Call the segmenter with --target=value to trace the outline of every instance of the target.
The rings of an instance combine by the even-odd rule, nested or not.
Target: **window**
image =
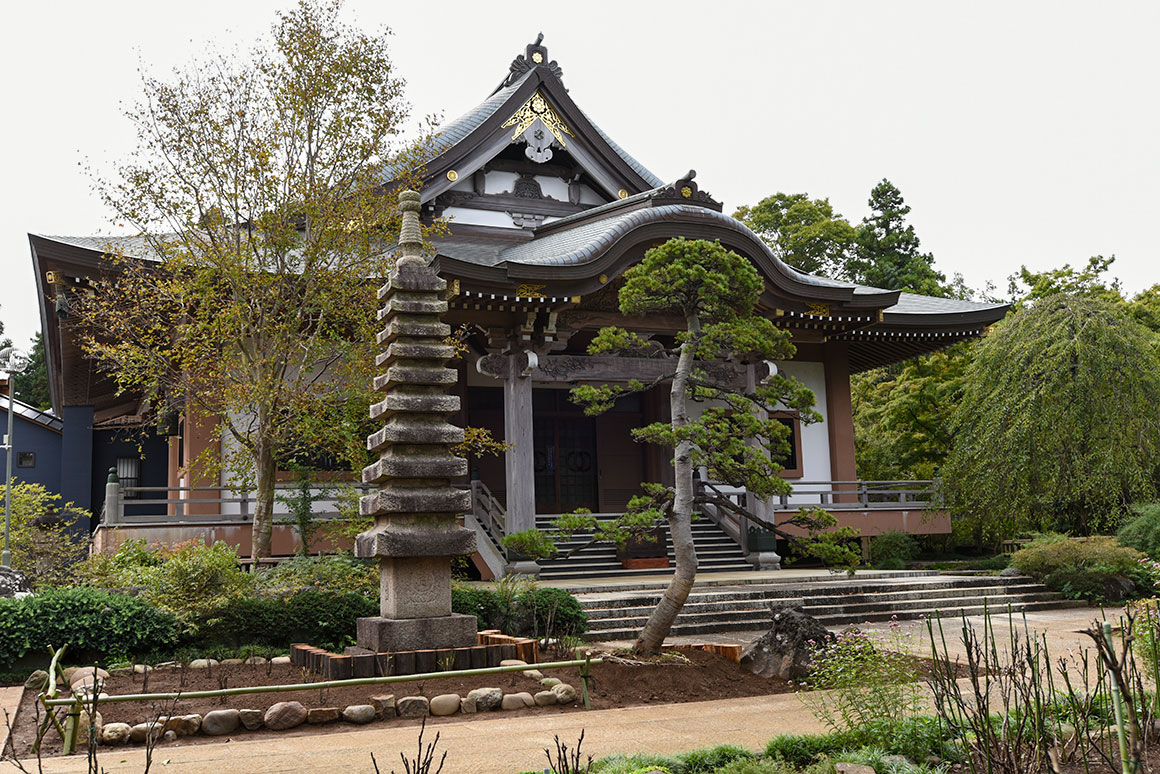
[[[136,457],[118,457],[116,461],[116,469],[118,478],[122,487],[136,487],[140,486],[140,459]],[[140,494],[136,492],[126,492],[122,495],[127,499],[136,498]]]
[[[17,467],[22,468],[36,468],[36,452],[18,452],[17,461]]]
[[[772,417],[790,429],[790,435],[785,439],[789,446],[788,452],[779,462],[784,469],[779,475],[783,478],[800,478],[804,475],[803,471],[801,437],[801,424],[800,419],[795,413],[781,412]]]

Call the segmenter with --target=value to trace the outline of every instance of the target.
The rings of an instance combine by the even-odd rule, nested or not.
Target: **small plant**
[[[871,538],[870,556],[873,566],[877,569],[897,570],[905,567],[906,563],[912,560],[918,555],[919,547],[914,538],[908,533],[898,530],[891,530]]]
[[[424,716],[418,737],[418,752],[414,758],[408,758],[405,753],[401,752],[399,754],[403,764],[405,774],[438,774],[442,771],[448,752],[444,750],[437,767],[433,770],[435,752],[441,735],[437,732],[434,741],[424,747],[423,740],[427,718]],[[371,758],[376,774],[382,774],[374,755],[371,752]],[[390,774],[395,774],[393,768]]]
[[[591,768],[593,757],[589,754],[582,764],[581,748],[584,738],[583,728],[574,748],[570,751],[566,743],[562,743],[558,735],[554,735],[555,755],[548,749],[544,750],[552,774],[587,774]]]
[[[298,468],[298,477],[290,495],[277,495],[277,500],[287,506],[290,515],[279,522],[292,525],[298,534],[299,542],[296,552],[298,556],[307,556],[310,552],[310,548],[319,529],[319,525],[315,518],[313,506],[315,502],[330,498],[330,491],[325,489],[317,490],[313,489],[309,471],[303,468]]]
[[[437,660],[437,665],[440,671],[452,671],[455,660],[454,655],[448,655]]]

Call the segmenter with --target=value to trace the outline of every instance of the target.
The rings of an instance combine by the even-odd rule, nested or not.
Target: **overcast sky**
[[[1084,262],[1092,254],[1117,255],[1113,270],[1133,293],[1160,281],[1156,233],[1160,201],[1160,2],[1088,2],[725,2],[411,2],[347,0],[347,17],[367,28],[392,27],[394,59],[417,115],[438,112],[451,119],[488,96],[515,57],[541,31],[575,101],[614,139],[662,179],[673,180],[695,167],[701,187],[725,203],[727,212],[780,190],[827,198],[853,223],[865,216],[868,191],[884,176],[895,182],[912,208],[911,221],[941,270],[980,288],[988,279],[1002,286],[1021,263],[1037,269]],[[139,94],[138,63],[159,73],[187,61],[209,43],[247,46],[290,0],[240,0],[55,2],[7,4],[0,49],[4,109],[0,129],[5,174],[0,196],[0,317],[13,341],[24,345],[40,326],[26,233],[85,235],[111,233],[82,167],[87,159],[106,170],[132,146],[133,133],[121,110]]]

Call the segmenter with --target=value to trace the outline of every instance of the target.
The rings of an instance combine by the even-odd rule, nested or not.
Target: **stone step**
[[[748,631],[761,632],[766,630],[769,612],[764,609],[762,618],[746,616],[724,620],[687,623],[679,619],[671,631],[671,636],[691,636],[733,631]],[[583,636],[588,641],[613,641],[635,639],[646,619],[632,619],[640,622],[635,625],[623,625],[617,628],[594,628]],[[1086,606],[1081,601],[1060,600],[1028,601],[1020,603],[1018,607],[1011,605],[1014,613]],[[841,615],[817,617],[824,626],[836,628],[854,623],[879,622],[892,620],[896,613],[869,615],[854,622]],[[932,617],[936,611],[944,620],[965,615],[972,616],[995,611],[995,606],[984,606],[980,604],[933,611],[923,617]],[[920,611],[897,614],[898,620],[913,620],[923,615]]]
[[[632,569],[624,568],[619,561],[583,566],[572,565],[554,567],[551,565],[543,565],[540,574],[541,580],[575,580],[605,578],[619,575],[629,577],[646,574],[653,575],[657,574],[672,575],[673,571],[672,562],[666,567],[642,569]],[[701,564],[701,571],[718,572],[734,571],[741,572],[751,570],[752,566],[743,559],[723,557],[712,561]]]

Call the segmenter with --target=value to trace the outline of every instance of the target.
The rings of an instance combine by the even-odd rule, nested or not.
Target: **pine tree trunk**
[[[651,655],[659,652],[692,588],[698,564],[691,526],[691,520],[694,502],[691,444],[687,439],[676,444],[674,460],[675,490],[673,506],[668,517],[669,530],[675,555],[675,571],[672,579],[634,644],[634,651],[641,655]],[[692,339],[683,343],[670,394],[671,421],[674,429],[679,429],[689,424],[687,390],[693,364],[696,342]],[[688,330],[695,337],[700,331],[699,319],[694,315],[687,318]]]
[[[254,451],[256,472],[255,481],[255,495],[256,503],[253,518],[251,559],[271,557],[271,547],[276,477],[277,467],[271,447],[265,441],[260,439]]]

